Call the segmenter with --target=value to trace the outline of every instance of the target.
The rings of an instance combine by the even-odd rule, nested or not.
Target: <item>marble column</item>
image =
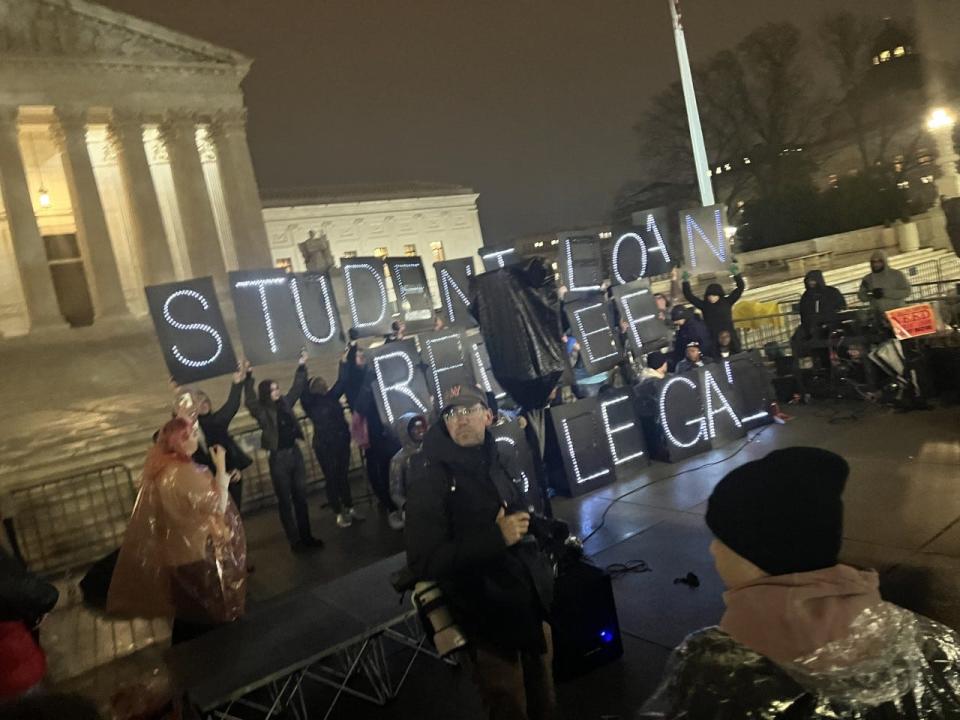
[[[196,117],[187,113],[170,113],[160,127],[160,133],[168,153],[177,203],[184,230],[191,272],[194,277],[212,276],[217,289],[224,298],[227,291],[226,268],[196,140]]]
[[[44,245],[33,209],[28,182],[18,140],[18,108],[0,108],[0,185],[27,309],[28,318],[31,329],[66,326],[59,309]]]
[[[137,255],[144,285],[153,285],[171,282],[176,279],[170,245],[167,238],[155,185],[151,174],[143,138],[143,119],[138,114],[115,110],[108,129],[111,141],[117,154],[117,161],[127,199],[134,245]]]
[[[937,154],[936,164],[939,170],[939,176],[936,180],[936,185],[939,195],[949,198],[960,197],[960,176],[957,163],[959,159],[954,143],[953,136],[955,123],[950,121],[930,130],[935,142]]]
[[[273,262],[263,218],[260,197],[246,136],[246,111],[242,109],[216,112],[211,126],[212,138],[216,147],[218,169],[235,245],[239,269],[272,268]]]
[[[58,124],[51,131],[60,150],[80,245],[84,252],[84,260],[88,276],[91,280],[91,291],[96,319],[128,315],[129,311],[120,279],[120,275],[91,161],[87,144],[87,123],[85,110],[55,108]]]

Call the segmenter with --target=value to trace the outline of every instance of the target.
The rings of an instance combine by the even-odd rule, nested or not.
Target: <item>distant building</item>
[[[0,189],[4,203],[0,215],[0,334],[10,336],[145,314],[144,286],[210,274],[224,290],[227,270],[258,267],[271,262],[246,138],[244,101],[240,86],[252,61],[239,54],[86,1],[7,0],[0,21]]]
[[[483,244],[477,206],[478,194],[463,186],[423,183],[312,188],[284,191],[266,191],[262,193],[263,211],[274,266],[298,271],[306,269],[298,246],[311,232],[326,235],[336,266],[345,257],[421,256],[434,301],[439,302],[432,262],[465,257],[474,257],[475,267],[479,270],[477,251]]]

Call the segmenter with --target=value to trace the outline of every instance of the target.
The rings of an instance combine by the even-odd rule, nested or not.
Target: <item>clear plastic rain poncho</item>
[[[241,518],[233,501],[227,497],[224,510],[223,491],[207,469],[180,455],[166,451],[158,444],[147,455],[141,486],[110,585],[107,604],[107,613],[131,617],[174,617],[193,622],[218,623],[236,619],[244,613],[246,589],[246,543]]]
[[[742,645],[715,627],[692,634],[673,654],[666,670],[666,680],[640,713],[641,718],[682,718],[686,720],[788,720],[825,719],[862,720],[960,718],[960,636],[945,626],[886,602],[863,611],[851,625],[850,635],[788,665],[779,665]]]

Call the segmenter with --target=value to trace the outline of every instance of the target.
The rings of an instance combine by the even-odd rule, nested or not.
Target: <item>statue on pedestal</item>
[[[307,270],[328,273],[334,268],[334,261],[326,234],[322,231],[318,237],[314,230],[309,230],[307,239],[297,244],[306,266]]]

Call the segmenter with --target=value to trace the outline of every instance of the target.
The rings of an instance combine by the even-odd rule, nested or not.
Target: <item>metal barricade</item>
[[[17,543],[24,560],[31,571],[49,576],[85,567],[120,546],[135,501],[136,493],[130,469],[124,465],[109,465],[15,489],[8,493]]]

